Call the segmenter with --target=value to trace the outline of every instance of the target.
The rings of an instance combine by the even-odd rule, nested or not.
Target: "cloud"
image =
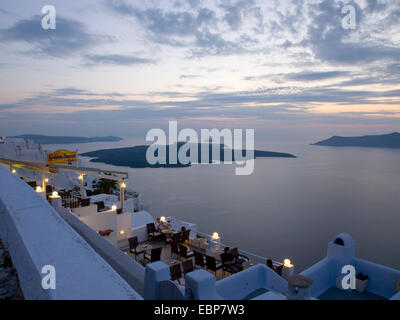
[[[148,34],[148,39],[154,43],[181,48],[185,48],[190,58],[195,58],[219,55],[223,56],[248,53],[251,47],[259,42],[257,39],[253,38],[247,33],[236,34],[234,39],[228,39],[220,29],[219,25],[222,21],[226,20],[233,30],[236,26],[233,21],[235,19],[227,14],[223,19],[218,17],[216,11],[208,8],[194,6],[189,10],[180,11],[176,10],[167,10],[159,7],[153,8],[142,9],[132,6],[124,1],[120,0],[106,2],[106,6],[114,12],[129,17],[135,18],[144,28]],[[248,9],[249,5],[244,3],[234,7],[228,6],[223,8],[228,11],[233,10],[242,10],[242,7]]]
[[[192,79],[199,78],[202,76],[198,75],[182,74],[181,76],[180,74],[180,79]]]
[[[130,66],[134,65],[153,64],[156,62],[154,59],[143,58],[134,56],[125,55],[111,54],[106,55],[86,55],[84,59],[89,66],[94,65],[111,65]]]
[[[55,57],[65,57],[106,41],[111,41],[110,37],[95,35],[88,32],[84,24],[76,20],[69,19],[57,16],[57,26],[55,30],[43,30],[41,24],[42,16],[36,15],[28,19],[20,20],[10,27],[6,29],[0,29],[0,40],[3,42],[23,42],[32,46],[32,52],[37,54]]]
[[[312,81],[323,80],[347,76],[350,74],[348,72],[340,71],[315,72],[310,72],[304,71],[304,72],[285,74],[286,79],[296,81]]]
[[[350,72],[342,71],[324,71],[320,72],[316,71],[303,71],[301,72],[281,74],[270,74],[258,76],[250,76],[244,77],[244,80],[251,81],[256,80],[260,80],[271,79],[277,82],[292,81],[304,81],[302,82],[310,81],[314,81],[332,79],[350,76],[351,74]]]
[[[370,1],[366,11],[362,10],[356,3],[349,3],[356,8],[357,25],[357,31],[345,30],[342,26],[341,22],[344,16],[340,13],[345,2],[336,2],[329,0],[324,0],[313,7],[312,19],[312,23],[309,24],[307,38],[303,43],[310,48],[318,59],[332,63],[349,64],[355,64],[363,62],[373,62],[383,60],[396,60],[400,55],[400,48],[393,43],[385,43],[374,37],[367,25],[370,22],[378,25],[384,22],[377,20],[377,16],[368,16],[368,13],[373,13],[377,10],[381,10],[386,7],[380,7],[376,1]],[[348,37],[358,35],[355,41]]]
[[[0,8],[0,14],[2,14],[8,16],[15,15],[10,12],[4,9]]]
[[[167,92],[156,102],[145,99],[141,100],[133,99],[127,96],[116,99],[112,97],[106,98],[109,93],[92,93],[82,89],[64,88],[47,93],[43,93],[31,98],[18,102],[18,105],[31,106],[58,106],[74,108],[78,107],[92,109],[102,106],[118,107],[122,109],[145,109],[151,114],[159,113],[180,116],[186,116],[202,114],[206,115],[220,113],[228,116],[240,110],[240,114],[257,115],[261,110],[268,109],[270,113],[275,110],[270,106],[275,106],[281,115],[285,113],[291,114],[299,112],[303,113],[312,109],[315,104],[332,103],[345,106],[358,105],[372,105],[376,104],[389,106],[398,104],[400,97],[400,90],[396,89],[383,91],[343,89],[328,85],[324,86],[306,88],[285,86],[273,88],[268,88],[250,91],[224,92],[218,92],[206,91],[186,96],[172,92],[170,98]],[[173,98],[180,97],[178,101]]]
[[[224,9],[225,13],[223,19],[233,30],[237,30],[243,25],[244,21],[254,20],[254,31],[257,33],[264,33],[264,16],[261,7],[255,5],[255,0],[241,0],[232,4],[230,3],[223,3],[219,6]]]
[[[85,90],[69,87],[67,88],[56,89],[52,92],[54,96],[108,96],[123,97],[126,95],[119,93],[104,93],[98,94],[100,93],[95,93]]]
[[[18,106],[19,105],[9,104],[0,104],[0,110],[13,109],[17,108]]]

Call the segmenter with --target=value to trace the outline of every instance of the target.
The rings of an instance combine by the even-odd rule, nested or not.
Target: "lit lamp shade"
[[[48,177],[47,179],[46,177],[45,182],[48,183],[49,181]]]
[[[293,268],[294,266],[291,262],[291,260],[289,259],[285,259],[284,262],[284,267],[289,268]]]
[[[125,231],[124,230],[120,230],[120,232],[119,232],[122,237],[125,233]]]
[[[16,172],[16,170],[14,169],[12,169],[12,173],[15,174]]]
[[[116,211],[117,210],[117,206],[116,205],[112,205],[111,209],[114,211]]]
[[[166,223],[166,219],[163,215],[160,219],[160,221],[164,223],[165,221]]]
[[[290,260],[291,259],[285,259],[283,263],[283,267],[281,277],[287,280],[292,276],[294,275],[294,266]]]
[[[211,238],[213,239],[211,240],[219,240],[220,238],[219,234],[216,232],[214,232]]]
[[[126,185],[123,181],[121,184],[121,188],[124,189],[126,188]]]
[[[41,193],[43,191],[41,186],[37,186],[36,188],[36,192]]]
[[[57,191],[53,191],[55,192],[52,192],[52,198],[58,198],[59,196],[58,192]]]

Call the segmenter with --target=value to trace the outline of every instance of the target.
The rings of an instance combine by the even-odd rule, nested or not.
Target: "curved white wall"
[[[26,299],[141,299],[140,295],[128,285],[112,267],[101,257],[96,253],[94,249],[63,220],[51,206],[30,187],[15,175],[12,174],[2,166],[0,166],[0,235],[10,252],[14,265],[17,270],[23,292]],[[44,290],[41,285],[42,277],[41,270],[44,265],[53,265],[56,269],[56,290]]]

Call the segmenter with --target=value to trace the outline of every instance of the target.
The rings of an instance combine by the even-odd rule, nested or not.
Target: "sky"
[[[2,0],[0,6],[0,135],[34,134],[98,136],[102,135],[143,136],[151,128],[167,128],[169,120],[177,120],[179,128],[247,128],[256,130],[256,136],[283,139],[303,137],[324,138],[334,135],[355,135],[400,132],[400,0],[361,0],[357,1],[313,0],[111,0],[50,1]],[[42,29],[42,7],[49,4],[56,8],[56,30]],[[348,4],[355,9],[355,29],[344,28],[342,21],[349,13],[341,11]]]

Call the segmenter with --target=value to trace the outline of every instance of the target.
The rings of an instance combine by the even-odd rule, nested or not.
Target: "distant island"
[[[114,136],[98,137],[90,137],[68,136],[51,136],[39,135],[23,134],[25,135],[13,136],[8,138],[21,138],[27,140],[32,140],[36,143],[45,144],[76,144],[96,142],[118,142],[124,139]]]
[[[190,167],[192,164],[183,164],[179,162],[176,164],[169,164],[169,159],[168,155],[170,146],[166,146],[167,159],[166,164],[160,164],[152,165],[147,162],[146,155],[147,151],[150,146],[145,146],[138,146],[123,148],[99,150],[80,154],[83,156],[92,158],[90,162],[99,162],[112,165],[129,167],[134,168],[173,168]],[[255,150],[254,155],[255,158],[271,157],[278,158],[297,158],[293,154]],[[201,163],[201,152],[202,144],[197,144],[198,152],[198,159],[197,163]],[[220,146],[220,158],[222,162],[224,159],[224,153],[225,149],[224,146]],[[212,160],[212,150],[213,145],[209,143],[209,154]],[[182,146],[187,143],[179,142],[177,146],[178,153]],[[242,149],[242,156],[246,158],[246,151]],[[234,153],[233,150],[229,150],[232,154],[233,161],[235,161]],[[213,163],[210,159],[209,163]],[[188,156],[191,153],[187,153]]]
[[[356,137],[346,137],[334,136],[326,140],[320,141],[311,145],[321,146],[344,147],[360,147],[383,148],[400,148],[400,133],[395,132],[395,133],[380,135],[372,135]]]

